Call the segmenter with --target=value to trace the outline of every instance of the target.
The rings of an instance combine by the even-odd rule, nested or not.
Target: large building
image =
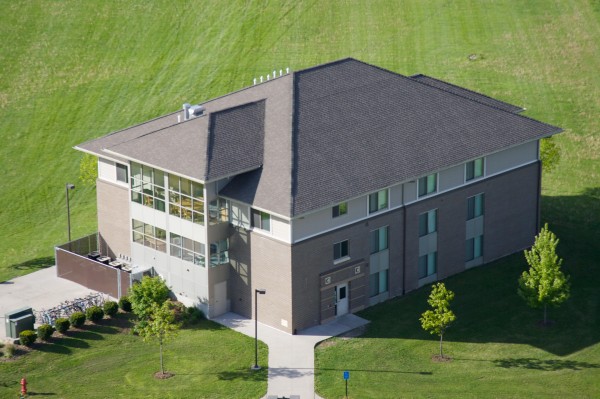
[[[253,318],[255,289],[267,290],[259,299],[261,321],[290,333],[354,312],[446,277],[489,262],[530,246],[539,226],[541,169],[538,141],[561,130],[519,114],[523,109],[424,75],[407,77],[350,58],[291,73],[276,73],[263,82],[198,105],[185,104],[181,110],[82,144],[75,148],[98,157],[97,203],[100,251],[106,256],[128,260],[136,269],[152,269],[164,278],[178,299],[201,307],[210,318],[230,311]]]

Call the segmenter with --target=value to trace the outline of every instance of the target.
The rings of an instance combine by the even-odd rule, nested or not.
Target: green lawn
[[[154,379],[153,374],[160,369],[158,343],[145,343],[138,337],[120,331],[110,320],[105,320],[100,326],[91,325],[80,331],[71,331],[63,338],[54,338],[51,344],[36,344],[36,350],[16,361],[0,362],[0,398],[18,397],[20,378],[26,376],[31,397],[42,398],[220,398],[259,398],[267,392],[267,368],[254,372],[249,369],[254,361],[254,343],[252,339],[209,321],[203,321],[192,329],[181,330],[177,338],[165,346],[164,360],[166,370],[175,373],[174,377],[164,380]],[[261,343],[259,350],[259,359],[267,359],[267,347]]]
[[[82,154],[71,149],[75,144],[180,108],[183,102],[199,102],[250,85],[253,78],[287,66],[294,70],[349,56],[406,74],[425,73],[528,108],[527,114],[566,129],[557,139],[563,151],[562,169],[544,179],[544,193],[556,199],[553,206],[560,207],[572,197],[598,198],[600,139],[598,133],[600,106],[599,42],[600,32],[598,1],[576,0],[537,1],[417,0],[400,2],[372,0],[335,2],[301,1],[205,1],[195,6],[174,6],[171,1],[117,0],[61,1],[17,0],[0,2],[0,94],[0,169],[4,172],[0,192],[0,282],[53,263],[53,245],[66,241],[65,182],[77,184],[72,194],[72,228],[74,238],[95,231],[95,191],[78,183],[78,165]],[[468,59],[470,53],[479,55],[475,62]]]

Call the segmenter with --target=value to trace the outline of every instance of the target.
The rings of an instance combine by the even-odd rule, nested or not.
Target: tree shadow
[[[42,257],[28,260],[24,262],[11,265],[8,268],[21,271],[26,271],[31,272],[49,267],[55,265],[55,260],[53,256],[45,256],[47,257]]]
[[[54,343],[44,343],[36,344],[35,349],[36,349],[41,352],[67,355],[72,353],[71,349],[65,346]]]
[[[257,371],[251,370],[249,366],[247,369],[240,369],[232,371],[225,371],[216,373],[218,380],[229,381],[239,380],[246,381],[252,381],[256,382],[267,381],[268,373],[267,368],[263,368]]]
[[[600,274],[596,266],[600,257],[600,200],[600,188],[589,188],[582,195],[565,197],[542,196],[542,225],[546,222],[560,240],[557,250],[559,256],[564,258],[563,271],[571,277],[571,297],[558,308],[549,308],[549,317],[557,323],[550,327],[540,327],[539,322],[543,317],[543,309],[530,309],[517,294],[518,278],[528,267],[521,251],[486,265],[467,270],[444,280],[447,288],[455,292],[455,298],[451,306],[457,317],[444,336],[444,342],[486,343],[491,342],[524,344],[533,346],[558,356],[566,356],[600,342],[600,320],[597,316],[597,310],[600,299]],[[431,340],[438,339],[421,330],[419,318],[426,309],[430,287],[426,286],[402,296],[364,310],[357,315],[371,321],[362,337],[369,338],[393,338]]]
[[[71,338],[69,337],[64,336],[59,338],[54,338],[52,342],[56,345],[65,346],[63,347],[72,348],[78,348],[82,349],[89,348],[90,346],[87,342],[80,339]]]
[[[498,367],[505,368],[520,368],[544,371],[556,371],[568,369],[569,370],[580,370],[585,369],[600,368],[600,364],[591,363],[568,360],[553,359],[547,360],[543,360],[532,358],[507,358],[503,359],[497,359],[492,362]]]

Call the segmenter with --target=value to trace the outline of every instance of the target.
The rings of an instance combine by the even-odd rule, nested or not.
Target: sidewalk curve
[[[266,399],[270,396],[281,397],[289,397],[294,394],[301,399],[319,399],[314,390],[314,348],[317,343],[331,337],[336,336],[366,325],[368,321],[352,314],[346,314],[328,323],[300,331],[297,335],[292,335],[258,322],[258,338],[269,347],[268,389]],[[227,313],[212,320],[248,336],[254,337],[254,321],[233,313]]]

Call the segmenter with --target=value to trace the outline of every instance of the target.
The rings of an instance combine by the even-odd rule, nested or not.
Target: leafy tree
[[[158,276],[154,277],[144,276],[140,282],[135,284],[130,288],[129,297],[133,313],[137,316],[138,320],[134,328],[137,333],[139,328],[143,328],[149,318],[152,311],[152,305],[161,305],[166,302],[169,296],[169,289],[163,279]]]
[[[544,172],[550,172],[554,170],[560,161],[561,157],[560,149],[555,142],[553,137],[548,137],[540,141],[540,158],[542,162],[542,167]]]
[[[544,307],[544,325],[547,325],[547,305],[557,306],[569,298],[570,292],[570,286],[569,277],[565,275],[560,269],[563,261],[556,253],[556,248],[559,242],[558,237],[548,229],[548,223],[543,228],[535,238],[535,242],[531,249],[523,252],[530,267],[529,271],[524,271],[518,281],[519,285],[518,290],[518,294],[526,301],[528,305],[534,308]]]
[[[163,302],[162,304],[154,303],[151,304],[146,315],[147,317],[146,321],[143,326],[137,329],[138,334],[142,337],[145,342],[149,342],[151,340],[158,340],[160,351],[160,368],[161,374],[165,375],[163,359],[163,344],[167,342],[170,339],[175,337],[181,325],[175,322],[175,315],[168,302]]]
[[[446,330],[449,326],[456,318],[455,314],[449,308],[450,303],[454,298],[454,292],[446,289],[444,283],[437,283],[432,286],[432,290],[429,297],[428,302],[432,309],[425,311],[421,316],[420,321],[423,329],[430,332],[432,334],[436,334],[440,336],[440,357],[444,358],[442,345],[443,341],[443,336]]]
[[[97,158],[90,154],[84,154],[80,162],[79,173],[79,178],[82,183],[86,186],[95,186],[98,175],[97,162]]]

